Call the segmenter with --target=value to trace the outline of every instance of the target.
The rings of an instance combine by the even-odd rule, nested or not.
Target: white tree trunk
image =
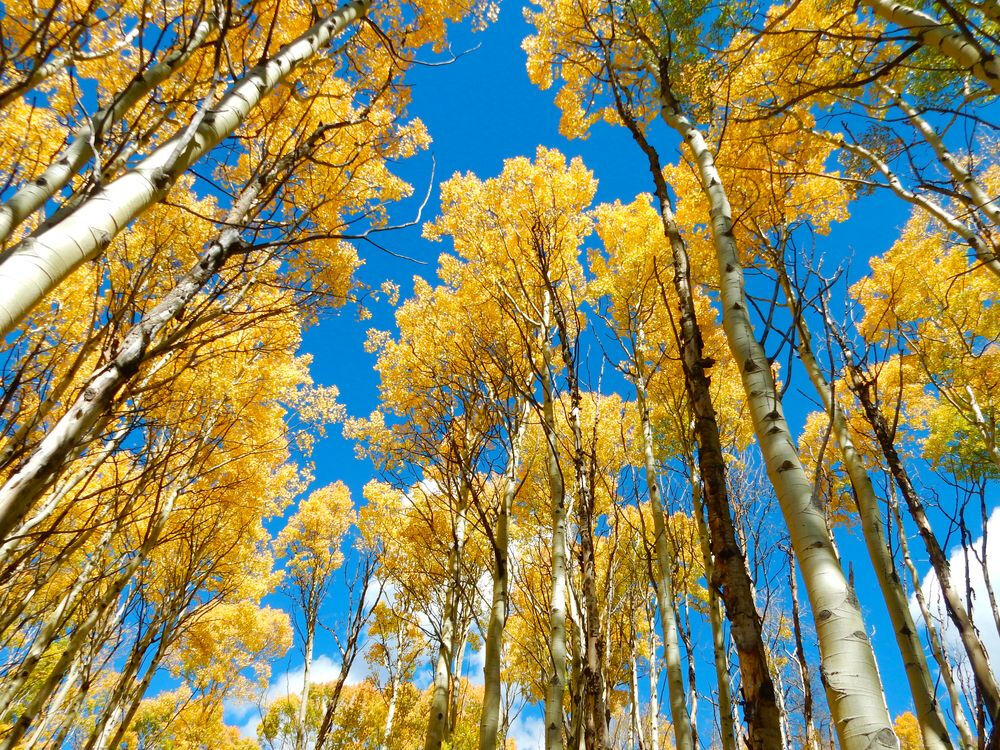
[[[674,553],[666,530],[664,512],[659,495],[652,441],[652,434],[644,382],[645,374],[637,356],[639,371],[635,383],[641,422],[642,444],[645,474],[654,526],[656,563],[654,581],[659,605],[672,725],[677,750],[694,750],[691,722],[687,709],[673,595],[673,565]]]
[[[1000,278],[1000,261],[993,249],[972,226],[962,221],[952,212],[939,203],[922,194],[917,193],[905,187],[902,182],[886,162],[871,150],[859,144],[848,141],[843,136],[830,134],[820,131],[812,131],[818,136],[870,162],[885,178],[889,188],[900,198],[920,208],[939,221],[949,230],[954,232],[967,242],[982,265]]]
[[[469,489],[464,477],[461,483],[452,540],[448,556],[448,588],[446,596],[434,673],[432,700],[423,750],[439,750],[448,737],[450,712],[449,689],[451,685],[456,631],[458,627],[459,589],[462,562],[461,557],[466,535],[466,514]]]
[[[372,0],[353,0],[323,19],[269,60],[257,66],[233,86],[200,122],[193,133],[183,131],[157,148],[134,168],[110,183],[55,226],[15,246],[0,261],[0,288],[5,291],[0,299],[0,337],[5,336],[37,305],[80,264],[99,255],[125,226],[164,196],[180,174],[236,130],[258,103],[303,62],[313,56],[346,27],[367,12]]]
[[[921,584],[921,578],[912,560],[900,510],[893,493],[890,503],[890,507],[897,524],[901,555],[913,585],[914,595],[926,629],[932,653],[938,665],[938,670],[949,697],[954,722],[965,750],[972,750],[978,746],[967,719],[956,684],[954,675],[945,649],[926,602]]]
[[[380,748],[380,750],[387,750],[389,746],[389,742],[391,737],[398,699],[398,679],[393,673],[389,681],[388,688],[390,692],[390,696]]]
[[[526,430],[529,405],[526,399],[519,409],[519,417],[511,441],[505,476],[504,493],[496,524],[492,599],[484,647],[484,688],[479,737],[479,750],[496,750],[499,732],[502,696],[501,673],[501,661],[509,595],[509,525],[514,497],[519,486],[518,475],[522,442]]]
[[[902,658],[926,750],[949,750],[952,746],[934,689],[928,663],[896,569],[890,556],[876,494],[870,477],[854,446],[843,411],[837,407],[832,391],[812,351],[811,335],[785,269],[776,260],[775,270],[797,328],[799,357],[831,421],[831,430],[856,498],[866,547],[889,614],[897,644]]]
[[[541,376],[543,395],[543,430],[547,445],[548,480],[551,506],[551,526],[552,534],[550,550],[552,569],[552,578],[550,594],[550,617],[549,648],[552,661],[552,669],[546,693],[545,708],[545,750],[563,750],[563,700],[567,678],[566,609],[567,584],[566,529],[567,520],[566,501],[561,469],[558,461],[551,375],[552,347],[545,345]]]
[[[178,482],[156,517],[143,542],[123,568],[109,583],[106,589],[93,603],[85,618],[78,624],[69,637],[64,650],[47,675],[35,688],[35,692],[30,701],[26,704],[0,744],[0,750],[11,750],[16,747],[34,720],[41,712],[69,670],[77,654],[84,645],[91,632],[111,605],[115,602],[138,568],[145,560],[158,541],[180,492],[181,484]]]
[[[904,28],[923,44],[936,50],[956,62],[958,66],[984,82],[996,93],[1000,94],[1000,66],[995,55],[984,55],[960,33],[955,31],[932,16],[895,0],[861,0],[862,4],[870,8],[873,12],[884,20]]]
[[[739,368],[756,436],[789,531],[793,547],[804,577],[814,616],[823,664],[828,702],[843,750],[873,750],[877,748],[900,748],[885,704],[880,677],[856,596],[846,578],[834,549],[822,509],[812,506],[812,491],[788,429],[767,358],[755,336],[749,316],[741,263],[733,234],[731,208],[709,148],[701,132],[684,116],[665,104],[661,110],[665,122],[679,133],[695,158],[704,193],[710,205],[711,227],[719,267],[724,328],[730,349]]]
[[[227,217],[227,227],[201,255],[198,262],[178,282],[162,301],[147,312],[126,334],[114,357],[90,376],[76,400],[62,417],[55,423],[28,458],[7,480],[0,489],[0,540],[6,539],[15,526],[60,473],[71,458],[84,447],[84,442],[93,427],[107,417],[117,394],[145,361],[150,343],[168,323],[176,317],[219,269],[240,240],[239,226],[247,215],[263,186],[257,183],[243,193]]]
[[[659,741],[659,718],[658,675],[656,649],[656,636],[652,617],[649,617],[649,624],[649,694],[650,749],[651,750],[660,750]]]
[[[306,625],[304,652],[303,683],[296,721],[295,750],[305,750],[307,729],[307,712],[310,689],[309,682],[314,643],[314,637],[316,621],[312,614],[307,612],[306,616],[309,621]]]

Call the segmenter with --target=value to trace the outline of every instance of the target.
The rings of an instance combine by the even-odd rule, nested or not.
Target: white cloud
[[[302,689],[304,672],[304,664],[294,669],[284,671],[276,675],[262,694],[259,703],[227,700],[224,705],[224,715],[227,724],[237,727],[243,736],[256,739],[258,726],[261,720],[261,707],[266,707],[275,700],[290,695],[299,695]],[[336,681],[340,674],[340,663],[321,653],[313,661],[310,672],[310,685]],[[369,674],[368,664],[360,654],[353,662],[346,681],[346,685],[356,685],[365,680]]]
[[[971,542],[967,569],[965,552],[962,546],[955,546],[948,555],[953,583],[964,592],[967,571],[974,596],[971,611],[987,653],[995,662],[1000,652],[1000,634],[994,621],[985,584],[985,579],[978,558],[982,556],[983,536]],[[964,664],[966,660],[960,639],[947,613],[937,577],[931,569],[922,580],[921,587],[931,616],[949,651]],[[985,558],[991,582],[995,588],[1000,586],[1000,509],[995,509],[987,522],[988,541]],[[916,622],[922,621],[915,596],[910,596],[911,611]],[[914,540],[911,546],[920,545],[919,540]],[[994,668],[1000,667],[1000,663],[993,663]]]
[[[544,746],[544,718],[537,716],[527,716],[522,712],[511,724],[508,734],[509,738],[513,739],[516,743],[517,750],[542,750]]]

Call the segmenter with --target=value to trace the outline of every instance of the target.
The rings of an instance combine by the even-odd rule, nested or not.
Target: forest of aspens
[[[3,0],[0,24],[0,750],[1000,750],[1000,2],[993,0],[436,0],[26,0]]]

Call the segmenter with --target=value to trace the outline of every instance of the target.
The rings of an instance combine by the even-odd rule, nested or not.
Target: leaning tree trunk
[[[76,655],[83,647],[91,632],[118,597],[139,567],[157,543],[170,515],[179,492],[179,483],[160,510],[142,544],[117,575],[111,579],[105,591],[98,597],[85,617],[68,638],[64,649],[49,671],[36,687],[34,695],[21,710],[19,715],[0,744],[0,750],[11,750],[16,747],[33,721],[41,712],[69,669]]]
[[[240,229],[259,207],[259,198],[270,186],[269,182],[312,149],[336,125],[328,124],[317,128],[302,145],[287,154],[246,186],[223,222],[225,227],[161,301],[146,312],[126,333],[111,360],[94,371],[84,384],[79,395],[67,411],[49,430],[32,453],[8,478],[0,488],[0,541],[6,540],[19,521],[58,477],[72,458],[84,449],[87,438],[109,415],[119,393],[150,357],[150,345],[172,320],[178,317],[232,255],[243,247]]]
[[[892,476],[909,510],[927,550],[930,561],[941,589],[947,612],[959,635],[984,706],[995,727],[1000,725],[1000,691],[984,645],[978,634],[969,611],[964,604],[951,579],[950,563],[945,552],[936,538],[922,503],[917,494],[905,466],[894,445],[893,433],[872,394],[873,385],[865,380],[852,361],[848,363],[850,387],[861,405],[868,424],[872,429]]]
[[[887,545],[878,500],[870,477],[854,445],[843,411],[838,408],[833,393],[812,351],[810,333],[787,273],[780,260],[776,259],[773,264],[798,333],[798,349],[799,357],[830,419],[831,430],[853,489],[864,539],[875,574],[892,623],[894,634],[902,659],[926,750],[950,750],[952,745],[934,688],[927,659],[909,608],[909,603]]]
[[[211,110],[200,112],[186,129],[158,147],[138,165],[110,183],[56,225],[13,247],[0,261],[0,289],[5,290],[0,303],[0,337],[6,337],[17,324],[79,265],[98,256],[122,229],[148,208],[161,200],[183,172],[234,132],[263,98],[277,87],[303,62],[313,56],[351,23],[365,15],[373,0],[353,0],[321,20],[270,59],[256,66],[233,86]]]
[[[733,233],[732,211],[711,152],[701,132],[668,103],[673,97],[663,96],[661,113],[665,122],[679,133],[695,158],[704,194],[710,206],[711,230],[718,260],[723,323],[728,343],[739,369],[757,439],[788,528],[803,575],[815,619],[826,683],[828,702],[843,750],[869,750],[899,747],[885,703],[880,676],[856,596],[847,580],[833,546],[823,510],[812,505],[812,489],[796,451],[765,352],[755,336],[749,314],[742,266]]]
[[[900,552],[905,566],[909,574],[918,608],[924,623],[932,653],[938,666],[938,671],[948,694],[954,723],[961,739],[962,746],[967,750],[974,750],[978,746],[968,722],[956,684],[955,676],[939,633],[933,622],[921,585],[921,579],[911,556],[900,510],[894,492],[890,494],[890,507],[897,526]]]
[[[988,85],[995,94],[1000,94],[1000,64],[995,55],[982,52],[978,46],[973,44],[962,34],[930,15],[906,5],[898,0],[860,0],[863,4],[884,20],[902,27],[924,45],[952,59],[962,71],[966,71]]]

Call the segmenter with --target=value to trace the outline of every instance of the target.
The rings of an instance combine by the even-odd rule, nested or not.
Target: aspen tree
[[[560,153],[539,148],[534,164],[523,158],[508,160],[500,176],[483,182],[473,175],[457,176],[442,186],[442,216],[424,231],[431,238],[451,235],[459,255],[466,261],[465,274],[481,271],[479,284],[510,318],[532,355],[541,389],[541,399],[534,399],[546,444],[548,484],[550,501],[552,577],[549,600],[549,649],[551,661],[545,705],[546,748],[563,748],[563,702],[567,677],[567,626],[568,562],[567,558],[568,498],[558,444],[563,438],[556,433],[556,363],[571,367],[572,362],[558,362],[554,336],[561,335],[563,360],[579,322],[573,311],[582,286],[582,273],[576,256],[582,239],[590,232],[590,220],[583,212],[591,199],[596,186],[591,175],[577,159],[568,164]],[[599,632],[591,631],[592,683],[590,697],[600,694]],[[591,726],[598,735],[606,724],[602,715]],[[587,504],[587,498],[574,496],[573,500]]]
[[[808,376],[829,415],[831,430],[854,491],[867,549],[890,617],[927,747],[951,748],[951,743],[934,691],[930,670],[911,615],[908,601],[889,553],[873,483],[858,454],[833,387],[827,381],[813,353],[810,334],[797,292],[793,288],[782,259],[775,259],[773,266],[780,281],[785,298],[798,331],[798,354]]]
[[[5,336],[80,264],[101,254],[121,231],[138,216],[163,198],[184,172],[235,132],[289,76],[309,62],[317,59],[320,51],[342,32],[367,14],[371,0],[356,0],[334,11],[249,71],[208,107],[202,106],[183,130],[157,146],[137,164],[99,190],[50,227],[8,249],[0,261],[0,284],[9,291],[0,307],[0,332]],[[435,33],[443,33],[444,19],[426,15],[427,28],[414,37],[433,38]],[[467,8],[442,8],[445,17],[461,18]]]
[[[353,519],[353,506],[348,488],[341,481],[315,491],[297,507],[296,512],[276,540],[276,555],[288,558],[284,571],[291,580],[286,585],[291,588],[290,594],[300,607],[304,619],[303,670],[303,684],[299,699],[299,708],[295,738],[295,750],[304,750],[306,743],[306,710],[309,699],[309,680],[320,607],[330,586],[333,574],[343,561],[340,545]]]

